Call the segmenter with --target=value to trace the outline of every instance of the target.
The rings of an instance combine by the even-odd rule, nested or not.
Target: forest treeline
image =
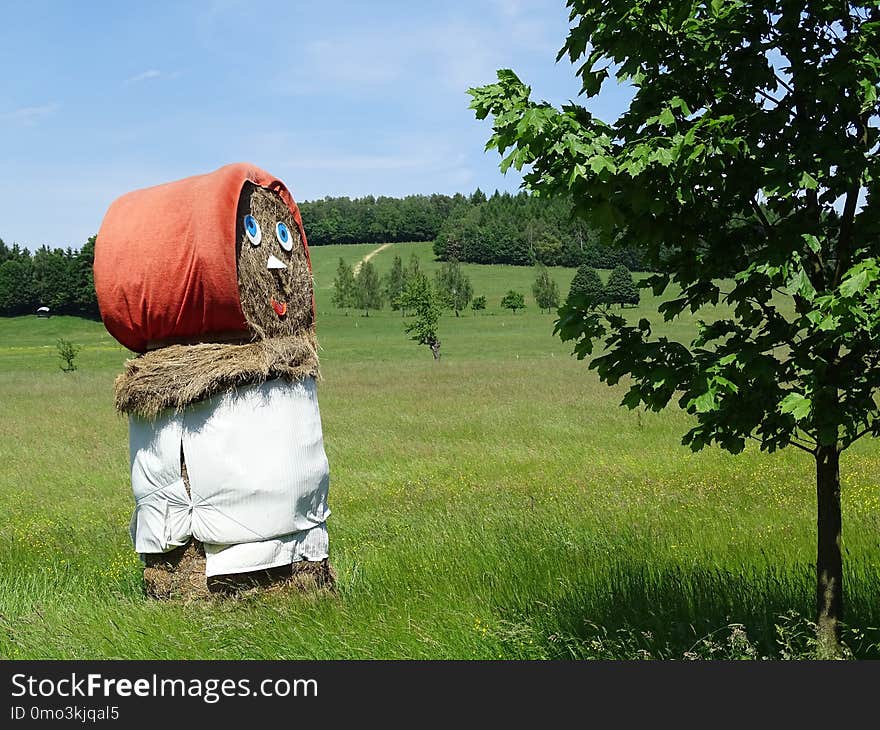
[[[69,314],[92,318],[100,317],[94,288],[93,267],[95,238],[93,235],[80,250],[42,247],[32,252],[15,244],[9,247],[0,238],[0,315],[14,315],[32,313],[40,306],[48,306],[53,314]]]
[[[479,188],[471,195],[416,195],[399,198],[366,196],[362,198],[332,197],[299,204],[310,245],[415,241],[433,241],[435,255],[441,260],[457,259],[469,263],[525,265],[541,263],[546,265],[576,267],[585,263],[592,267],[613,269],[621,264],[631,270],[642,270],[644,266],[639,251],[605,247],[599,244],[596,236],[584,223],[571,221],[571,205],[563,201],[532,197],[525,192],[515,194],[496,192],[489,198]]]
[[[623,266],[635,272],[644,268],[639,251],[600,246],[595,235],[584,223],[571,221],[569,204],[564,201],[537,198],[522,192],[515,194],[497,192],[488,197],[478,189],[472,195],[413,195],[400,198],[366,196],[362,198],[332,197],[299,204],[310,246],[335,244],[431,241],[437,259],[474,263],[579,267],[583,265],[606,269]],[[0,238],[0,316],[30,313],[40,306],[48,306],[53,313],[99,318],[92,273],[95,237],[91,237],[80,250],[42,247],[33,252],[16,244],[8,246]]]
[[[632,271],[644,270],[644,266],[640,252],[632,249],[611,248],[598,243],[598,236],[584,222],[571,220],[571,203],[562,199],[549,199],[532,196],[524,192],[513,194],[497,192],[487,199],[478,189],[470,198],[467,205],[457,209],[443,223],[434,242],[434,253],[441,260],[455,259],[468,263],[527,265],[540,264],[551,266],[577,267],[583,264],[596,268],[613,269],[621,265]]]

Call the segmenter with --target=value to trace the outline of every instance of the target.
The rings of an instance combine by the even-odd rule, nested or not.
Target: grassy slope
[[[530,296],[530,269],[467,265],[476,292],[490,299],[486,314],[443,317],[443,360],[435,366],[428,351],[405,339],[400,314],[388,311],[362,316],[337,312],[329,304],[333,274],[340,254],[354,262],[373,246],[313,248],[322,356],[321,408],[332,475],[331,551],[341,582],[336,598],[275,597],[182,606],[145,601],[140,593],[139,565],[126,534],[131,509],[126,422],[111,411],[112,380],[127,355],[97,324],[68,318],[0,320],[0,656],[75,658],[515,657],[628,656],[747,651],[730,624],[739,622],[762,653],[776,652],[774,626],[789,608],[809,616],[813,601],[814,505],[811,463],[799,452],[764,455],[753,449],[736,458],[713,449],[694,455],[678,444],[689,419],[678,411],[639,415],[616,407],[623,391],[605,387],[550,334],[553,317],[536,312]],[[847,609],[850,622],[867,637],[850,641],[859,655],[876,657],[879,614],[880,452],[872,441],[848,451],[843,461]],[[53,346],[59,335],[85,346],[75,374],[61,374]],[[383,272],[396,254],[419,253],[426,269],[434,268],[428,244],[396,244],[372,259]],[[513,316],[497,307],[509,287],[525,292],[530,308]],[[802,624],[794,622],[786,634],[803,645]],[[686,320],[667,333],[684,337],[694,326]],[[574,272],[555,269],[563,293]],[[650,298],[631,315],[652,317]]]

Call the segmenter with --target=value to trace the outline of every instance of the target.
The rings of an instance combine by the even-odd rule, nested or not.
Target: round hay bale
[[[207,579],[207,588],[211,593],[225,595],[242,595],[257,591],[268,591],[272,592],[288,590],[310,593],[335,591],[336,575],[327,558],[320,561],[299,561],[291,564],[268,569],[222,576],[213,576]]]
[[[142,354],[126,363],[125,371],[116,379],[116,407],[120,411],[154,424],[169,409],[177,412],[222,393],[276,379],[292,382],[319,377],[312,273],[305,234],[297,205],[281,181],[250,165],[238,163],[211,173],[127,194],[112,204],[97,237],[95,275],[99,302],[106,328],[124,345]],[[265,569],[206,578],[207,555],[203,544],[191,537],[187,543],[164,553],[143,554],[145,592],[153,598],[190,600],[262,590],[332,591],[336,580],[327,558]],[[180,471],[187,495],[192,495],[181,442]],[[163,457],[173,463],[176,445]],[[186,539],[183,531],[175,539]]]
[[[310,593],[335,591],[336,575],[327,558],[317,561],[300,561],[273,568],[235,574],[206,577],[206,556],[203,544],[192,537],[188,543],[165,553],[144,555],[145,566],[143,574],[145,592],[148,597],[163,600],[180,600],[187,602],[208,598],[213,595],[222,596],[238,596],[257,591],[278,591],[289,590]],[[181,447],[181,473],[187,494],[191,496],[191,488],[183,451]]]
[[[188,543],[167,553],[144,555],[145,565],[143,576],[146,595],[156,599],[177,599],[188,601],[206,598],[210,595],[205,572],[205,554],[203,544],[192,538]]]

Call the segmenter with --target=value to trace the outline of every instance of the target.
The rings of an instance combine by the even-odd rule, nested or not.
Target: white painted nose
[[[267,269],[285,269],[288,267],[274,255],[270,255],[267,262]]]

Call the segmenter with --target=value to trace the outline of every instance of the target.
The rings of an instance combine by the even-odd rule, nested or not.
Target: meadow
[[[809,657],[814,599],[815,499],[813,464],[807,455],[793,449],[770,455],[751,447],[737,457],[713,448],[696,454],[679,444],[690,418],[678,410],[649,414],[617,407],[625,389],[607,387],[552,334],[553,316],[538,311],[531,297],[531,268],[465,265],[476,294],[488,296],[488,310],[441,319],[442,360],[435,364],[428,349],[407,340],[399,312],[340,312],[329,304],[338,257],[354,263],[376,246],[313,247],[323,380],[319,392],[326,447],[331,467],[331,559],[339,575],[335,596],[268,595],[185,604],[147,600],[127,530],[131,509],[126,420],[112,410],[113,379],[129,355],[95,322],[62,317],[0,319],[0,658],[236,659],[241,658],[588,658]],[[847,645],[855,657],[880,659],[880,448],[865,439],[843,455],[842,463]],[[424,270],[436,269],[429,244],[394,244],[372,259],[381,274],[395,255],[419,255]],[[689,337],[696,323],[686,317],[670,326],[658,322],[655,299],[643,291],[643,302],[627,316],[646,316],[672,337]],[[61,373],[55,343],[62,336],[82,346],[76,373]],[[500,308],[500,299],[510,287],[526,294],[527,310],[514,314]],[[551,269],[564,295],[574,270]]]

